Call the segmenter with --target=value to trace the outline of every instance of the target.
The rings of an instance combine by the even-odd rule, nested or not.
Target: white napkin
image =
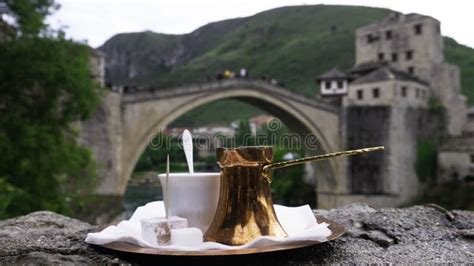
[[[179,246],[175,245],[159,246],[146,242],[141,236],[141,228],[140,219],[165,216],[164,205],[162,201],[154,201],[138,208],[129,220],[123,221],[115,226],[110,226],[97,233],[89,233],[84,241],[91,244],[100,245],[115,242],[125,242],[144,247],[190,251],[195,251],[215,249],[222,250],[252,248],[276,245],[306,240],[324,242],[331,233],[327,223],[323,223],[317,224],[316,220],[311,209],[308,205],[297,207],[287,207],[279,205],[274,205],[278,220],[288,235],[288,238],[282,238],[266,236],[259,237],[244,245],[238,246],[231,246],[213,242],[205,242],[197,246]]]

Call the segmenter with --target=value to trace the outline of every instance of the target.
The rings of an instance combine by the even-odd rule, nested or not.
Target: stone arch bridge
[[[309,155],[342,150],[340,113],[337,107],[296,94],[263,81],[240,79],[230,79],[169,89],[149,90],[130,93],[122,93],[111,91],[106,92],[102,104],[90,120],[80,123],[80,142],[91,149],[98,164],[100,178],[96,193],[108,195],[122,195],[126,189],[127,183],[137,161],[147,145],[150,136],[163,130],[172,122],[187,112],[199,106],[215,101],[231,98],[252,104],[279,118],[296,133],[302,136],[309,134],[316,136],[319,144],[317,150],[306,150]],[[344,167],[345,159],[341,158],[324,162],[310,164],[306,168],[316,185],[319,207],[331,207],[341,204],[334,202],[336,195],[348,194],[348,183]]]

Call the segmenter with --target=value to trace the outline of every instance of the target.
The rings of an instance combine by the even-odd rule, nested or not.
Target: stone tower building
[[[421,184],[415,170],[416,153],[419,141],[427,135],[445,134],[456,137],[462,133],[465,123],[467,109],[465,97],[461,94],[459,68],[444,62],[444,42],[440,30],[440,22],[433,18],[417,14],[392,13],[381,20],[356,30],[355,45],[355,65],[346,76],[339,70],[331,70],[319,78],[322,97],[333,103],[335,95],[328,93],[326,84],[335,84],[341,77],[348,77],[349,81],[346,93],[339,94],[343,118],[341,122],[342,140],[347,149],[383,145],[387,148],[384,153],[370,154],[363,156],[348,158],[345,165],[349,182],[348,187],[349,192],[360,197],[350,196],[354,200],[366,201],[374,205],[392,206],[403,204],[416,196],[419,192]],[[432,117],[429,104],[438,100],[446,110],[444,118]],[[444,130],[434,130],[433,124],[442,126]],[[352,199],[337,199],[345,203]]]
[[[380,21],[360,28],[356,32],[356,65],[361,65],[373,62],[385,62],[395,69],[411,74],[430,85],[430,96],[438,98],[447,111],[448,132],[452,135],[461,135],[467,116],[459,114],[467,114],[466,99],[461,93],[459,67],[444,62],[444,40],[440,30],[440,22],[432,17],[412,13],[408,14],[392,13]]]

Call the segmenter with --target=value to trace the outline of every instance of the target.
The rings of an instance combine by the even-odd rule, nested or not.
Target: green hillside
[[[470,105],[474,105],[474,49],[457,43],[454,39],[445,37],[445,58],[447,62],[458,65],[460,69],[461,75],[461,82],[463,94],[467,96]]]
[[[360,7],[332,6],[311,6],[285,7],[267,11],[245,19],[245,22],[239,24],[235,27],[227,26],[227,32],[223,32],[226,38],[221,38],[216,46],[180,65],[168,72],[157,71],[140,80],[140,84],[150,85],[160,87],[168,87],[190,82],[203,81],[207,75],[212,76],[217,72],[227,69],[236,70],[242,67],[248,68],[252,76],[258,77],[262,75],[274,77],[279,80],[283,80],[289,89],[310,95],[315,94],[314,80],[317,76],[335,65],[348,69],[353,64],[354,52],[354,32],[356,28],[370,23],[386,14],[389,10]],[[228,24],[230,20],[217,23]]]
[[[284,82],[288,89],[314,98],[318,88],[314,81],[319,75],[335,66],[344,69],[350,68],[354,61],[354,37],[355,29],[381,18],[390,11],[385,9],[351,6],[337,6],[317,5],[307,6],[284,7],[263,12],[250,17],[217,22],[206,25],[187,35],[172,35],[167,38],[163,35],[150,32],[118,35],[106,42],[100,49],[108,55],[107,78],[112,83],[117,83],[166,88],[188,83],[205,81],[207,76],[213,77],[217,72],[227,69],[236,71],[242,67],[248,69],[252,77],[257,78],[264,75]],[[190,126],[209,122],[228,121],[258,113],[258,109],[245,106],[234,100],[226,100],[207,105],[197,109],[178,120],[174,124]],[[447,61],[460,65],[463,75],[463,89],[474,103],[474,75],[468,75],[474,71],[474,50],[458,44],[453,40],[447,38],[446,53]],[[136,43],[146,35],[146,45]],[[137,69],[141,69],[135,76],[126,74],[135,73]],[[155,39],[147,35],[156,35]],[[156,46],[151,45],[156,39]],[[227,112],[223,113],[223,106]]]

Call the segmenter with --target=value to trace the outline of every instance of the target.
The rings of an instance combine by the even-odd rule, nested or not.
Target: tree
[[[8,14],[14,18],[15,18],[16,22],[15,29],[16,27],[18,35],[27,36],[36,36],[43,30],[47,28],[47,25],[44,20],[49,15],[55,10],[59,9],[59,5],[53,0],[4,0],[9,10]]]
[[[0,44],[0,149],[3,153],[0,157],[0,218],[4,218],[44,209],[65,213],[69,211],[68,198],[85,191],[83,184],[90,185],[95,176],[94,162],[89,151],[76,144],[76,133],[71,125],[76,121],[87,118],[94,110],[99,101],[100,87],[91,77],[91,71],[89,63],[90,48],[65,39],[58,33],[55,38],[50,34],[43,34],[49,30],[43,22],[51,7],[55,5],[52,0],[15,0],[6,2],[17,21],[18,33],[15,38]]]
[[[239,126],[235,135],[235,145],[236,147],[243,146],[250,146],[255,145],[255,137],[252,133],[248,120],[240,120],[239,122]]]

